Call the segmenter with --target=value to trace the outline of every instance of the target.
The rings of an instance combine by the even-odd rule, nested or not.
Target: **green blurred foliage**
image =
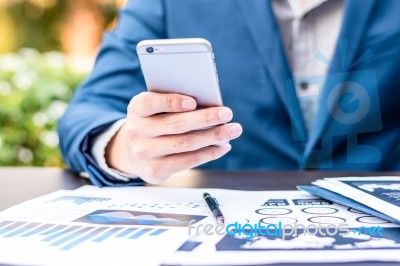
[[[66,8],[65,1],[57,1],[55,5],[49,8],[45,8],[35,5],[31,2],[27,1],[23,1],[15,4],[9,5],[6,10],[7,15],[11,18],[12,23],[10,26],[15,29],[13,37],[15,40],[14,49],[19,49],[23,47],[34,47],[42,51],[60,50],[59,30],[60,26],[60,19],[63,15],[63,11]]]
[[[89,5],[95,16],[100,16],[98,20],[105,25],[99,25],[100,30],[109,27],[116,16],[118,0],[73,0],[13,0],[9,2],[0,0],[0,143],[0,166],[51,166],[60,167],[64,166],[58,146],[58,137],[56,131],[56,125],[57,121],[64,111],[75,89],[85,79],[85,74],[71,70],[68,56],[56,51],[60,51],[63,47],[63,30],[69,25],[65,23],[78,6]]]
[[[68,66],[66,58],[61,52],[51,52],[42,54],[32,49],[22,49],[17,53],[0,57],[0,165],[63,166],[58,147],[58,137],[56,131],[56,122],[65,110],[74,90],[83,79],[85,75],[74,73]]]

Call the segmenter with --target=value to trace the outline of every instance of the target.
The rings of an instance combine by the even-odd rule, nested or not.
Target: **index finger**
[[[196,109],[197,105],[196,101],[192,97],[180,94],[170,93],[168,94],[152,92],[143,92],[133,97],[128,107],[128,112],[132,112],[141,117],[148,117],[160,113],[169,113],[191,111]]]

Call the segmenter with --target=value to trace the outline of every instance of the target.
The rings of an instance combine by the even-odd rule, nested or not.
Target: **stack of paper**
[[[254,208],[250,206],[244,214],[245,220],[238,220],[237,228],[245,225],[245,230],[239,230],[242,234],[218,236],[202,235],[189,240],[175,253],[169,257],[167,265],[259,265],[278,263],[323,263],[373,261],[400,261],[400,226],[375,217],[353,208],[344,207],[329,200],[322,199],[301,191],[266,191],[260,196],[264,198],[263,203]],[[264,226],[260,233],[258,230],[259,226]]]
[[[0,213],[0,264],[21,265],[160,265],[166,256],[177,250],[189,237],[187,226],[191,223],[215,224],[215,219],[202,198],[202,194],[206,191],[220,198],[221,202],[228,202],[232,204],[221,204],[225,211],[227,221],[234,219],[243,207],[250,206],[252,199],[248,192],[206,189],[176,189],[137,187],[115,188],[99,188],[92,186],[86,186],[74,191],[61,190],[23,203]]]
[[[86,186],[74,191],[58,191],[21,204],[0,213],[0,264],[23,265],[241,265],[300,262],[304,263],[321,262],[377,261],[400,261],[400,226],[367,214],[357,209],[346,207],[301,191],[241,191],[217,189],[182,189],[141,187],[103,188]],[[225,226],[219,226],[202,197],[203,192],[208,192],[218,200],[226,221]]]
[[[400,177],[392,176],[379,177],[349,177],[327,178],[321,179],[312,183],[316,186],[299,186],[298,188],[323,198],[328,199],[346,206],[356,208],[370,214],[392,222],[400,224]]]

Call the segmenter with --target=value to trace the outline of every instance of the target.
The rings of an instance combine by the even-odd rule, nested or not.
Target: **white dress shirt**
[[[314,119],[319,107],[319,97],[321,88],[316,84],[310,84],[306,82],[308,77],[327,75],[328,65],[316,59],[316,54],[320,51],[326,58],[331,59],[335,49],[343,18],[343,0],[273,0],[272,4],[283,42],[285,53],[294,78],[296,82],[296,91],[305,124],[307,130],[310,131]]]
[[[315,116],[319,107],[319,102],[320,88],[313,84],[306,83],[307,77],[327,75],[328,65],[315,59],[318,51],[328,58],[332,58],[342,22],[343,14],[343,0],[272,0],[272,6],[280,31],[287,59],[291,69],[293,76],[296,81],[296,91],[304,120],[307,130],[310,130]],[[122,173],[109,167],[106,162],[105,155],[105,151],[109,142],[125,122],[125,118],[116,122],[95,138],[91,153],[101,169],[118,180],[125,181],[138,177]]]

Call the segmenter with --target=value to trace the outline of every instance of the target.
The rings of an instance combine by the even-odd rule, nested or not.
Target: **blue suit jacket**
[[[400,26],[400,0],[377,1],[369,0],[353,0],[345,2],[343,24],[334,56],[324,84],[320,83],[322,77],[304,77],[309,82],[319,83],[323,88],[320,108],[310,134],[306,131],[293,86],[292,77],[283,49],[279,31],[269,1],[255,0],[206,0],[198,1],[176,0],[134,0],[121,10],[117,29],[106,34],[92,74],[76,93],[67,111],[59,123],[59,131],[63,155],[68,165],[75,171],[87,171],[96,185],[123,185],[101,172],[88,151],[93,137],[106,127],[117,120],[125,117],[128,103],[133,96],[146,90],[135,49],[137,42],[146,39],[201,37],[210,40],[214,49],[224,104],[233,109],[235,121],[241,123],[244,129],[243,136],[232,142],[233,150],[221,159],[205,164],[200,168],[237,169],[300,169],[309,168],[369,170],[400,170]]]

